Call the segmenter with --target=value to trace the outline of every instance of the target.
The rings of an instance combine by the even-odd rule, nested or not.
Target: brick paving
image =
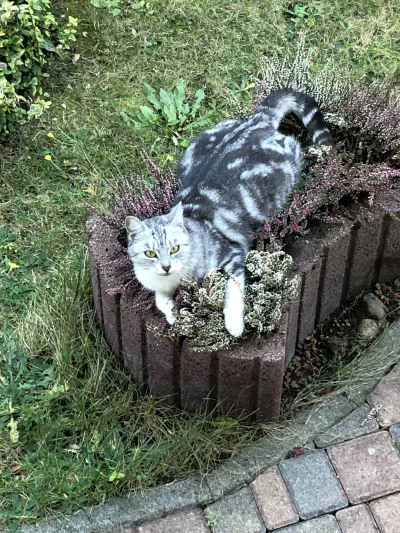
[[[369,396],[369,404],[363,404],[341,422],[315,439],[316,450],[312,450],[313,443],[309,443],[310,450],[302,455],[281,461],[277,466],[270,467],[249,485],[221,498],[203,509],[198,508],[185,511],[145,523],[138,527],[122,530],[127,533],[264,533],[273,531],[277,533],[400,533],[400,363],[386,376]],[[381,405],[376,417],[380,424],[372,416],[368,418],[372,408]]]
[[[316,517],[326,513],[340,509],[348,505],[348,500],[340,484],[330,461],[325,451],[320,450],[282,461],[279,466],[283,478],[287,486],[299,515],[303,520]]]
[[[370,505],[371,511],[375,519],[381,533],[398,533],[400,530],[400,495],[399,493],[371,502]]]
[[[269,531],[293,524],[299,521],[299,516],[289,494],[287,488],[278,468],[276,466],[269,469],[257,478],[250,486],[264,522]]]
[[[366,504],[361,504],[341,510],[336,513],[336,518],[343,533],[378,533],[378,529],[369,509]]]
[[[315,439],[316,450],[309,442],[307,453],[282,461],[276,466],[270,467],[247,486],[217,500],[202,509],[198,507],[147,522],[137,527],[114,530],[123,533],[264,533],[268,532],[285,533],[400,533],[400,363],[386,376],[369,396],[369,402],[360,406],[341,422]],[[368,416],[376,405],[382,405],[376,417],[380,423]]]
[[[371,500],[400,490],[400,456],[395,448],[388,432],[383,431],[378,433],[354,439],[349,442],[329,447],[327,451],[344,489],[351,503],[355,504]]]

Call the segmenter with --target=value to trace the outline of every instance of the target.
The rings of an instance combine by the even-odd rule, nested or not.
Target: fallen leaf
[[[16,473],[17,472],[21,469],[22,465],[20,464],[16,464],[18,465],[12,465],[10,469],[12,473]]]

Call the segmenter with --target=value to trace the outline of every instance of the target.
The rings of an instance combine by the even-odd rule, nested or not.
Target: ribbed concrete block
[[[316,325],[333,313],[346,297],[354,297],[377,281],[389,281],[400,277],[400,198],[393,192],[370,210],[354,206],[351,220],[344,219],[342,224],[337,226],[320,224],[304,238],[300,238],[287,250],[293,257],[295,274],[299,275],[299,295],[287,307],[279,332],[275,335],[259,337],[255,335],[240,342],[230,350],[208,353],[191,352],[187,343],[173,343],[164,335],[165,319],[152,311],[145,316],[133,311],[134,295],[130,290],[114,294],[109,294],[108,287],[123,285],[123,276],[113,261],[118,255],[118,232],[110,227],[98,216],[91,217],[86,226],[89,239],[89,256],[95,312],[113,352],[123,355],[125,367],[156,396],[168,397],[168,401],[191,412],[212,409],[218,403],[221,412],[235,415],[257,411],[259,416],[267,420],[276,419],[279,415],[284,369],[292,358],[296,345],[312,333]]]
[[[259,343],[258,347],[260,354],[260,360],[258,380],[258,390],[257,409],[259,418],[266,418],[266,413],[268,413],[267,419],[270,421],[275,421],[279,419],[283,383],[286,355],[286,336],[287,330],[283,327],[286,317],[283,318],[281,330],[269,338],[265,339],[259,339]]]
[[[358,224],[356,224],[352,234],[351,248],[350,251],[352,254],[351,263],[349,266],[348,281],[348,285],[345,297],[353,299],[365,289],[370,287],[373,282],[374,271],[377,258],[377,253],[379,246],[383,213],[379,211]]]
[[[211,409],[216,405],[214,399],[216,392],[216,375],[214,378],[214,373],[216,373],[217,359],[217,355],[209,352],[203,353],[191,352],[188,342],[184,341],[181,352],[180,377],[181,401],[181,407],[189,412],[207,411]]]
[[[300,312],[300,297],[301,283],[301,279],[299,276],[299,281],[297,295],[289,304],[287,313],[286,330],[285,362],[285,368],[287,367],[293,357],[295,353],[297,342],[298,327]]]
[[[131,290],[126,290],[121,294],[120,303],[121,329],[122,352],[124,361],[124,365],[127,371],[131,372],[141,384],[144,382],[144,372],[146,372],[146,361],[144,361],[145,341],[144,322],[142,317],[133,308],[133,301],[134,295]]]
[[[151,394],[160,397],[165,397],[169,404],[175,404],[180,395],[177,385],[177,374],[179,371],[175,362],[179,361],[179,346],[161,333],[165,326],[165,318],[155,317],[147,318],[146,323],[147,364],[148,372],[148,386]]]
[[[399,277],[400,271],[400,213],[388,214],[385,217],[383,227],[383,231],[385,231],[385,240],[383,249],[381,266],[378,277],[378,282],[392,281]]]
[[[218,352],[218,402],[222,412],[229,412],[233,415],[237,415],[243,412],[251,412],[256,409],[259,362],[257,355],[258,350],[256,344],[253,340],[245,340],[236,346],[231,350],[222,351]]]
[[[300,314],[299,327],[297,341],[299,343],[303,342],[306,337],[311,334],[314,329],[318,303],[319,286],[322,263],[322,257],[317,257],[314,263],[308,271],[303,274],[303,279],[300,297]]]
[[[340,306],[342,298],[342,291],[345,278],[347,259],[349,251],[350,237],[350,229],[345,226],[341,226],[336,232],[335,238],[328,241],[325,251],[323,261],[323,269],[319,291],[319,305],[318,314],[315,318],[316,320],[315,325],[322,322]]]

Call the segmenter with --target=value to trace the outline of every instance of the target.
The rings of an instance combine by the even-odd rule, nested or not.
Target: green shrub
[[[14,0],[0,2],[0,136],[7,134],[11,125],[17,122],[21,122],[25,117],[32,118],[40,116],[47,107],[52,103],[44,100],[41,85],[42,78],[49,76],[43,70],[49,52],[55,52],[63,48],[68,48],[68,41],[75,40],[77,19],[70,17],[59,39],[57,48],[51,39],[58,25],[54,15],[49,11],[50,5],[50,0]]]

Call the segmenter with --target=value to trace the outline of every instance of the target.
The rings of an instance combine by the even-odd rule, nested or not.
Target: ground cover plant
[[[51,9],[49,0],[28,0],[24,2],[4,1],[0,6],[0,138],[5,136],[15,123],[23,123],[25,117],[29,119],[39,117],[51,104],[48,93],[43,93],[43,78],[50,76],[44,69],[52,53],[59,53],[70,48],[70,43],[75,40],[76,27],[79,22],[76,18],[69,16],[67,21],[59,25]]]
[[[238,450],[268,428],[252,426],[244,421],[192,418],[165,407],[162,401],[138,396],[134,383],[115,366],[111,355],[93,322],[85,250],[84,223],[87,217],[86,202],[111,213],[115,193],[134,169],[146,171],[139,149],[144,147],[160,169],[174,166],[184,148],[150,126],[137,131],[127,126],[120,114],[121,110],[135,115],[140,105],[148,105],[143,90],[145,82],[156,90],[172,90],[182,77],[191,105],[199,88],[206,87],[198,116],[213,112],[214,123],[235,111],[231,96],[238,93],[244,106],[250,105],[253,77],[259,70],[260,57],[288,52],[294,60],[300,33],[304,31],[306,47],[312,50],[312,69],[317,71],[334,59],[336,68],[347,67],[352,78],[369,82],[383,79],[393,72],[399,60],[398,48],[400,21],[398,2],[375,0],[344,2],[339,6],[326,0],[290,3],[274,0],[230,2],[191,1],[105,2],[77,2],[63,0],[56,5],[59,16],[79,18],[75,57],[55,62],[44,90],[51,95],[52,104],[38,122],[27,124],[13,133],[7,144],[0,146],[0,325],[0,406],[0,513],[2,524],[17,528],[19,523],[97,503],[116,495],[209,468]],[[371,372],[387,368],[390,362],[377,361]],[[187,141],[198,132],[194,130],[183,135]],[[359,364],[361,374],[372,370]],[[347,374],[354,380],[355,370]]]

